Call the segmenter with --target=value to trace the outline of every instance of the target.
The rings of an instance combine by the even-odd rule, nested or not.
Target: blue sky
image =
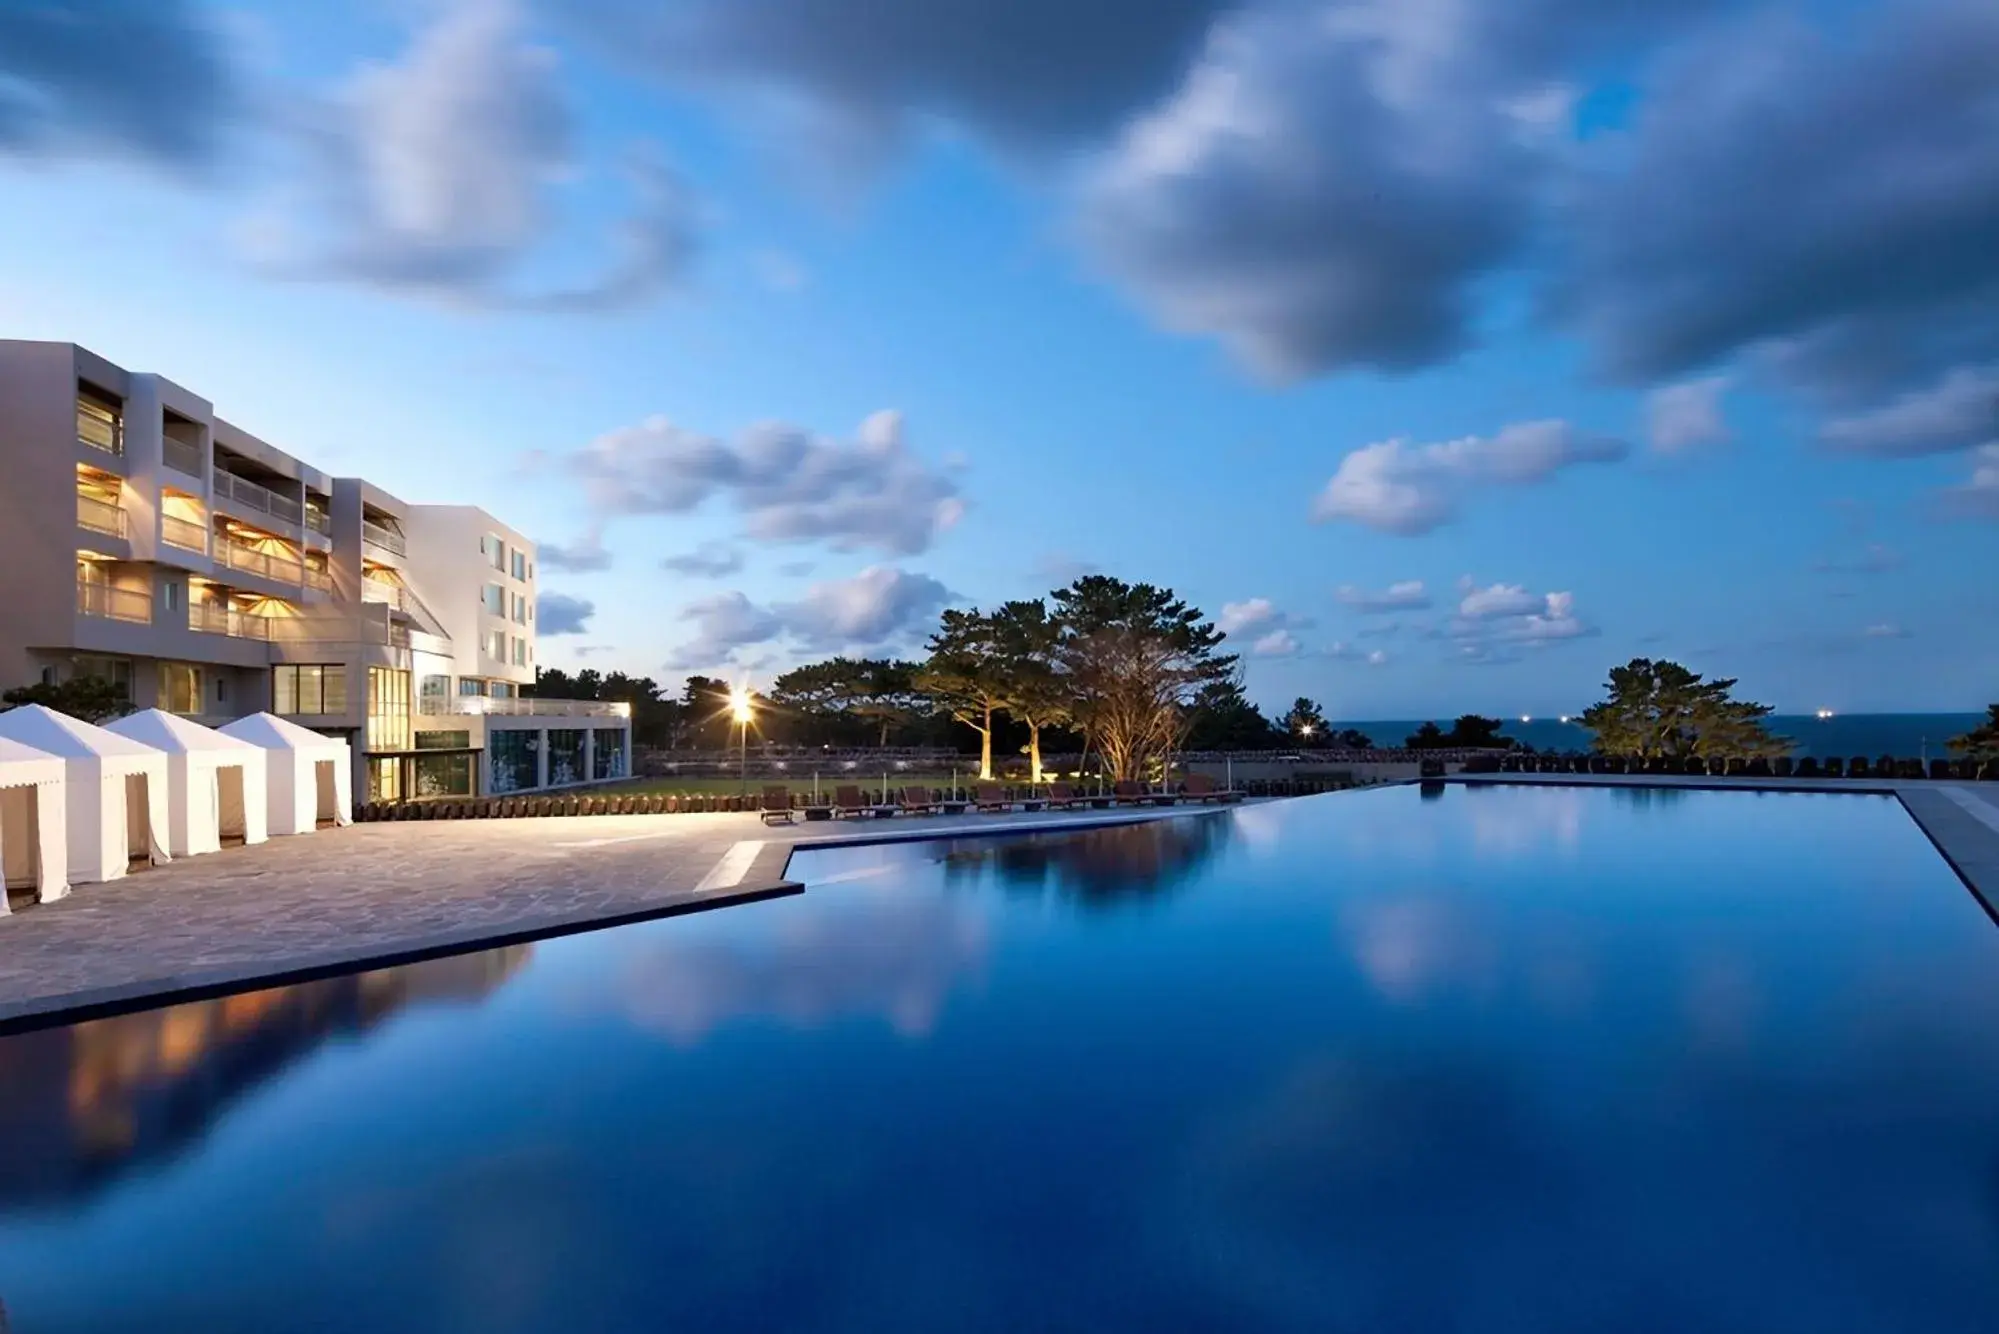
[[[1638,654],[1675,656],[1787,711],[1978,708],[1999,682],[1999,14],[1970,0],[1884,5],[1635,2],[1610,22],[1580,1],[938,0],[613,3],[453,0],[254,6],[102,0],[0,13],[0,332],[77,342],[210,396],[225,416],[336,473],[364,475],[408,499],[478,502],[544,542],[544,663],[769,678],[813,655],[913,650],[943,604],[1035,595],[1087,568],[1171,585],[1232,628],[1253,696],[1274,707],[1309,693],[1337,718],[1576,711],[1613,664]]]

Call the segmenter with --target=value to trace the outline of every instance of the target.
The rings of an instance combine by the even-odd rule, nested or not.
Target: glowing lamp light
[[[733,722],[746,725],[753,720],[753,705],[748,691],[740,685],[731,688],[730,700]]]
[[[1311,724],[1306,724],[1301,727],[1301,734],[1308,737],[1314,734],[1314,728]]]
[[[1570,722],[1570,717],[1567,715],[1559,715],[1559,723],[1566,724]]]
[[[1520,718],[1520,722],[1524,724],[1531,723],[1532,719],[1530,715],[1522,715]]]

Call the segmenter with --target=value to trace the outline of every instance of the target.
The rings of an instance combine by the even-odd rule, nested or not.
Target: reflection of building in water
[[[76,1198],[136,1167],[170,1157],[195,1140],[235,1101],[333,1037],[363,1033],[407,1006],[429,1002],[476,1001],[488,995],[525,963],[531,947],[519,946],[172,1006],[0,1039],[0,1143],[0,1208]]]
[[[1231,814],[1214,814],[1122,825],[1072,833],[959,841],[948,846],[942,859],[948,875],[960,875],[992,870],[1008,886],[1040,890],[1050,887],[1087,905],[1157,896],[1178,885],[1227,846],[1236,827]]]

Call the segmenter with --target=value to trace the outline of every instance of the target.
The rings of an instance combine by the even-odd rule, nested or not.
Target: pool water
[[[1512,1331],[1971,1331],[1999,1324],[1999,932],[1894,800],[1870,796],[1638,791],[1523,786],[1340,794],[1090,832],[819,850],[793,859],[804,896],[0,1039],[0,1297],[15,1331],[1085,1330]]]

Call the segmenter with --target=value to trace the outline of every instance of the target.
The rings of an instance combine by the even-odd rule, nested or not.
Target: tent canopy
[[[165,751],[168,762],[170,852],[176,857],[219,851],[224,835],[241,838],[245,843],[263,842],[267,829],[267,752],[257,745],[217,732],[178,715],[151,708],[113,721],[106,729]]]
[[[106,730],[156,749],[172,753],[225,752],[240,756],[258,749],[253,743],[201,725],[181,716],[156,709],[147,709],[116,720],[107,725]]]
[[[20,742],[58,758],[64,766],[63,794],[68,876],[72,883],[91,884],[122,877],[134,855],[156,863],[168,860],[168,755],[159,749],[39,705],[24,705],[0,714],[0,737]]]
[[[0,738],[8,738],[65,760],[98,760],[111,772],[135,772],[157,765],[161,751],[153,746],[38,705],[25,705],[0,713]]]
[[[60,757],[0,735],[0,788],[63,782],[66,768]]]
[[[0,738],[0,874],[9,889],[32,887],[40,900],[47,902],[63,897],[68,892],[65,805],[66,761],[8,738]],[[0,915],[10,911],[5,893],[0,893]]]
[[[324,735],[267,712],[262,712],[232,721],[219,729],[222,735],[269,749],[307,750],[345,755],[349,748],[346,741]]]

